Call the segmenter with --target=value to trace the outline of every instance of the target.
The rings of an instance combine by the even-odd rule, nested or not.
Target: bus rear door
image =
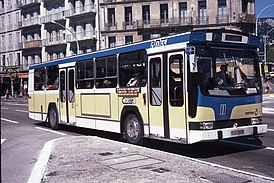
[[[59,73],[60,79],[60,91],[59,89],[60,99],[60,122],[63,123],[75,124],[76,120],[75,105],[75,87],[74,82],[75,84],[75,80],[74,75],[75,77],[74,71],[75,73],[74,68],[68,68],[64,69],[60,69]]]
[[[184,102],[185,98],[184,85],[184,71],[184,53],[182,50],[181,52],[167,53],[162,54],[152,55],[148,57],[149,69],[149,86],[148,90],[149,98],[149,125],[150,135],[155,135],[156,137],[160,137],[176,139],[184,139],[186,142],[186,127],[185,106]]]

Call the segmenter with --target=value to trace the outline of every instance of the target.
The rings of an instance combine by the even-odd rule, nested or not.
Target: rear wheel
[[[57,130],[59,127],[58,119],[58,115],[57,112],[56,107],[51,107],[49,111],[49,123],[50,127],[54,130]]]
[[[136,144],[142,144],[143,136],[143,131],[142,124],[139,118],[134,114],[130,114],[125,118],[124,125],[124,131],[126,139],[129,143]]]

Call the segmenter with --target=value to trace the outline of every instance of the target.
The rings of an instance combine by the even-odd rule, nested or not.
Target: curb
[[[61,139],[63,138],[58,138],[58,139],[54,139],[47,142],[45,144],[33,169],[30,177],[29,178],[27,183],[37,183],[41,182],[45,170],[49,159],[50,157],[51,151],[53,147],[54,142],[59,139]]]

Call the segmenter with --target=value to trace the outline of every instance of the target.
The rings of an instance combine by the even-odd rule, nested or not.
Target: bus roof
[[[64,58],[55,60],[53,61],[45,62],[33,65],[29,67],[29,70],[36,69],[59,64],[63,64],[82,60],[86,60],[99,57],[103,57],[112,55],[117,54],[134,51],[163,46],[175,44],[177,43],[188,42],[190,38],[190,32],[186,32],[188,33],[183,33],[165,37],[155,39],[136,43],[122,46],[108,49],[79,55]]]

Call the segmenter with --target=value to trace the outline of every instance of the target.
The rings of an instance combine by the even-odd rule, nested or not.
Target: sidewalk
[[[87,183],[85,182],[130,183],[150,182],[154,183],[165,182],[170,182],[174,183],[179,182],[186,183],[195,182],[207,183],[211,182],[232,183],[243,182],[268,183],[273,182],[274,178],[269,178],[220,166],[195,159],[183,156],[129,144],[90,136],[77,136],[58,139],[48,142],[45,146],[39,158],[34,168],[34,170],[28,182],[35,182],[52,183]],[[45,164],[43,165],[43,160]]]
[[[5,99],[7,98],[5,96],[1,96],[1,101],[10,102],[19,102],[25,104],[29,103],[28,102],[28,100],[27,96],[19,97],[14,97],[16,98],[9,97],[9,99]]]

